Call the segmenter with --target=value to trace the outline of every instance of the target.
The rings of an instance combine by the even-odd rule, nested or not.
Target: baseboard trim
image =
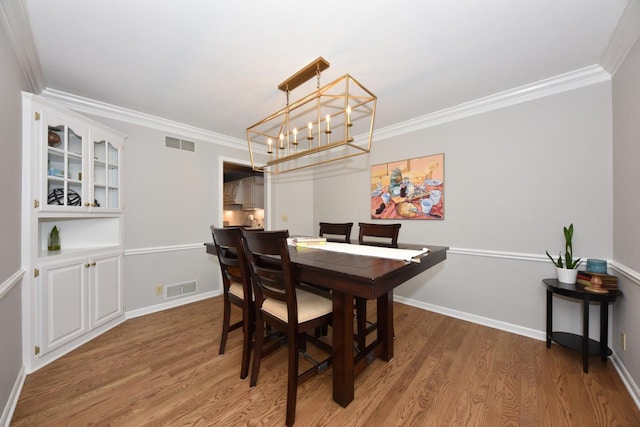
[[[16,407],[19,399],[22,388],[26,379],[26,370],[24,364],[18,373],[17,377],[7,402],[0,418],[0,426],[5,427],[9,426]]]
[[[174,300],[159,304],[125,312],[126,320],[162,311],[195,302],[221,295],[221,291],[212,291],[208,292]]]
[[[546,341],[546,333],[542,331],[538,331],[531,329],[485,317],[475,315],[431,304],[426,303],[412,299],[394,295],[394,301],[451,317],[496,329],[535,339],[541,341]]]
[[[629,392],[637,407],[640,408],[640,389],[633,379],[628,371],[625,366],[614,351],[611,358],[614,366],[625,386]]]

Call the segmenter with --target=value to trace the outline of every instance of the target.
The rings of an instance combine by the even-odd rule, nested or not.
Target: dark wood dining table
[[[332,290],[333,306],[332,342],[333,346],[333,399],[345,408],[354,398],[355,376],[377,357],[389,362],[393,357],[393,290],[407,281],[446,259],[448,247],[427,245],[400,244],[398,248],[419,250],[426,247],[430,250],[418,258],[419,262],[408,262],[390,259],[321,250],[310,246],[289,246],[289,253],[296,277],[299,281],[324,287]],[[353,300],[356,296],[377,301],[377,338],[362,351],[355,355],[353,340]],[[207,252],[215,255],[215,246],[211,243],[206,243]]]

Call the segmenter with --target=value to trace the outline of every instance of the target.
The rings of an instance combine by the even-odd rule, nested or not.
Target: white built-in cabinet
[[[25,366],[31,372],[123,321],[124,317],[124,217],[122,176],[124,135],[101,124],[36,95],[23,93],[23,152],[22,255],[27,273],[23,281],[23,350]],[[59,228],[60,250],[49,250],[48,238],[53,226]]]

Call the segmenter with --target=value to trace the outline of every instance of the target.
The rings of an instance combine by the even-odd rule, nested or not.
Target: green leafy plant
[[[556,261],[546,250],[546,254],[556,267],[560,268],[575,269],[578,267],[581,262],[581,257],[576,260],[573,259],[572,240],[574,231],[573,224],[568,227],[563,227],[563,229],[565,240],[565,261],[563,264],[562,256],[560,252],[558,259]]]
[[[48,250],[60,250],[60,244],[59,229],[54,224],[54,226],[50,232],[49,237],[48,246]]]

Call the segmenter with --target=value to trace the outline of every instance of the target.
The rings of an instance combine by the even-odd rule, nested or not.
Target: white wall
[[[614,239],[613,254],[618,266],[616,273],[621,279],[620,287],[625,296],[617,303],[613,318],[613,349],[636,384],[640,384],[640,256],[640,223],[638,219],[640,211],[640,167],[640,116],[640,38],[615,74],[613,81],[613,216],[614,220],[613,231]],[[622,331],[627,334],[627,351],[621,348],[619,338]],[[640,391],[636,388],[638,396]]]
[[[21,214],[21,92],[27,86],[2,25],[0,25],[0,121],[2,152],[0,159],[0,180],[3,189],[2,202],[0,202],[0,233],[3,250],[0,259],[0,426],[9,420],[9,415],[15,402],[20,373],[22,368],[21,285],[21,242],[20,238]]]
[[[193,300],[193,296],[180,300],[166,300],[163,295],[157,296],[155,287],[197,281],[198,291],[195,299],[218,294],[221,290],[218,263],[215,257],[205,253],[204,242],[212,241],[209,225],[222,226],[222,186],[221,157],[245,159],[244,145],[238,150],[178,134],[172,134],[152,128],[98,117],[94,118],[127,134],[124,153],[125,265],[125,308],[128,314],[138,315]],[[195,153],[165,147],[165,135],[195,141]]]

